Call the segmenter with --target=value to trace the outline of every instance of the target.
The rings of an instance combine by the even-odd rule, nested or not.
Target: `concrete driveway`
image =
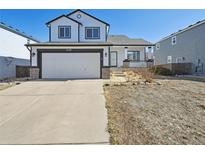
[[[106,130],[107,126],[107,112],[105,106],[105,99],[103,93],[103,80],[69,80],[67,81],[38,81],[26,82],[11,88],[1,91],[0,92],[0,144],[107,144],[109,141],[109,136]]]

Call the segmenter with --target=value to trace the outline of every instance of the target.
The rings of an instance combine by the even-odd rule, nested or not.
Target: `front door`
[[[111,66],[113,67],[117,67],[117,51],[111,51]]]

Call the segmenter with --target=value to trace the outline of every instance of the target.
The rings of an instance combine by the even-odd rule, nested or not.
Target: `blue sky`
[[[154,43],[160,39],[172,33],[188,26],[200,20],[205,19],[205,10],[130,10],[100,10],[83,10],[97,17],[98,18],[107,22],[111,25],[110,34],[124,34],[132,38],[143,38]],[[48,41],[48,29],[45,24],[47,22],[60,15],[69,13],[74,10],[0,10],[0,21],[12,26],[28,34],[41,41]]]

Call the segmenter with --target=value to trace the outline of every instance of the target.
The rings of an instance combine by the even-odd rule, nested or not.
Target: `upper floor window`
[[[128,60],[133,61],[140,61],[140,51],[129,51],[128,50],[127,55]]]
[[[160,48],[160,43],[157,43],[156,46],[156,50],[159,50]]]
[[[86,27],[85,30],[85,39],[100,39],[100,27]]]
[[[175,45],[176,43],[176,36],[173,36],[172,39],[172,45]]]
[[[61,39],[66,39],[71,38],[71,26],[59,26],[58,29],[58,37]]]

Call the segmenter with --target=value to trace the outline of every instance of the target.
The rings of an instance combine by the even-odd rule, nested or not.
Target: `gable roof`
[[[101,22],[107,25],[107,26],[111,26],[109,24],[91,15],[79,9],[76,10],[66,15],[67,16],[69,16],[79,11],[83,13],[84,14],[85,14],[94,19],[99,21],[100,22]]]
[[[32,36],[28,35],[25,33],[19,30],[14,28],[14,27],[4,24],[6,23],[0,22],[0,28],[4,29],[13,33],[21,36],[34,41],[37,42],[41,42],[39,41],[38,40],[33,38]]]
[[[156,42],[157,43],[158,43],[167,39],[174,36],[189,30],[201,25],[205,23],[205,20],[200,20],[202,21],[199,21],[194,24],[190,25],[187,27],[181,30],[178,30],[178,31],[171,34],[161,39],[160,41]]]
[[[130,38],[125,35],[109,35],[108,38],[108,42],[112,43],[114,45],[122,45],[122,46],[126,45],[124,46],[128,45],[132,45],[135,46],[133,45],[142,46],[150,46],[154,45],[152,43],[147,41],[143,39],[134,39]]]
[[[83,24],[65,15],[62,15],[46,23],[46,25],[48,25],[53,22],[63,17],[65,17],[77,23],[82,25]]]

